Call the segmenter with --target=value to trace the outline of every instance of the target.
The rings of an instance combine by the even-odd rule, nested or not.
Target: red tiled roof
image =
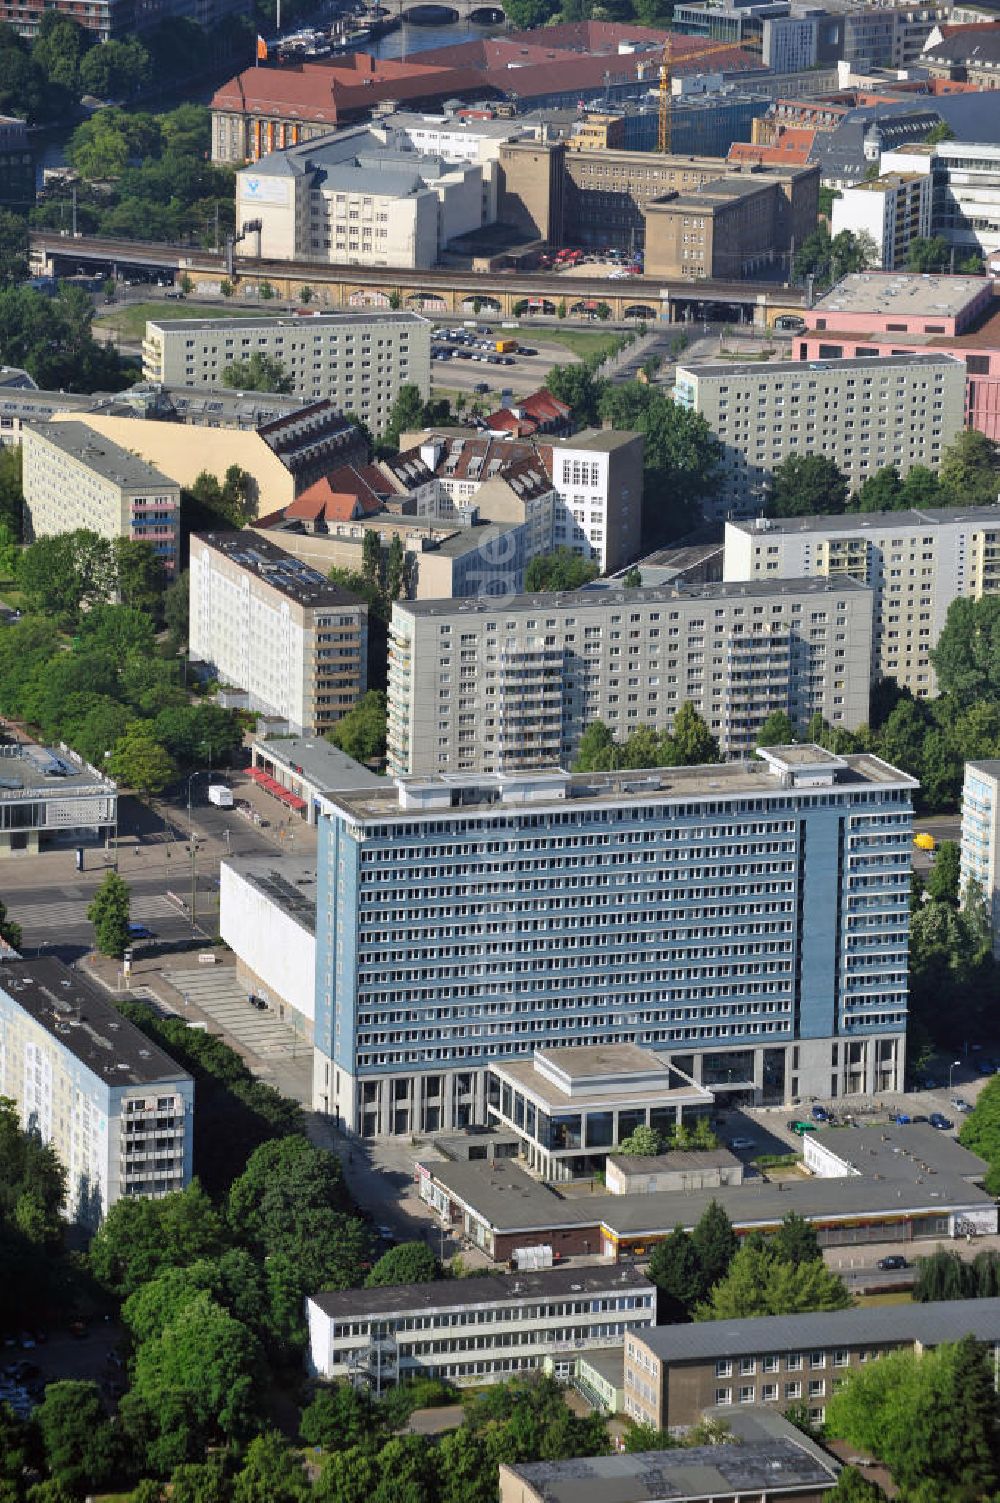
[[[730,162],[741,163],[806,165],[815,143],[816,130],[808,127],[787,127],[779,129],[773,142],[766,144],[743,142],[733,142],[727,157]]]
[[[522,100],[559,91],[587,90],[646,77],[652,83],[658,75],[659,49],[667,34],[656,29],[619,23],[590,21],[462,43],[425,52],[414,60],[378,59],[362,52],[336,61],[249,68],[217,89],[211,107],[216,110],[331,123],[367,113],[375,103],[385,100],[411,101],[466,94],[517,94]],[[761,71],[760,58],[735,45],[712,59],[714,68],[727,73]],[[702,60],[685,64],[685,55],[703,47],[702,38],[673,35],[673,67],[681,73],[705,66]],[[645,51],[619,53],[619,44],[626,41],[655,43]]]
[[[343,521],[376,513],[382,509],[381,499],[357,470],[350,466],[343,466],[313,483],[285,509],[284,518],[315,521],[322,519]]]
[[[528,437],[536,431],[538,424],[534,420],[518,418],[514,412],[505,407],[487,416],[484,420],[485,424],[491,431],[500,432],[510,432],[517,437]]]

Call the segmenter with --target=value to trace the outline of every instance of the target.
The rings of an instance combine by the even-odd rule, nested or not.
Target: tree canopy
[[[597,577],[600,567],[566,546],[560,546],[548,553],[536,555],[529,563],[525,575],[525,589],[530,592],[543,591],[569,591],[577,589]]]
[[[721,760],[718,744],[704,720],[689,702],[684,702],[677,711],[672,732],[659,732],[650,727],[640,727],[629,734],[624,742],[616,742],[611,730],[603,721],[595,720],[588,725],[581,736],[573,769],[580,772],[711,764]]]
[[[767,514],[776,517],[790,517],[842,513],[847,506],[848,486],[846,479],[833,460],[824,455],[812,453],[793,453],[774,468]]]

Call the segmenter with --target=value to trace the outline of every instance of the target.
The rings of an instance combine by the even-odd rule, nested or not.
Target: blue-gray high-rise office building
[[[904,1071],[913,779],[870,755],[838,757],[807,745],[763,750],[753,762],[600,774],[536,773],[418,777],[324,798],[319,835],[314,1104],[364,1135],[436,1130],[485,1120],[483,1093],[486,1062],[548,1046],[632,1042],[654,1050],[730,1101],[781,1102],[799,1095],[898,1090]]]

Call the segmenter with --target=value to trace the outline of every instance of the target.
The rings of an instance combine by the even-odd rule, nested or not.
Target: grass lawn
[[[266,303],[203,304],[190,299],[183,301],[146,301],[99,308],[95,320],[100,326],[115,330],[121,340],[128,342],[141,341],[145,333],[146,322],[151,319],[161,321],[193,317],[221,319],[265,315],[277,316],[288,311],[285,307],[273,307]]]
[[[575,355],[582,358],[595,354],[606,355],[616,349],[620,335],[615,333],[572,329],[563,330],[545,327],[544,331],[540,329],[533,331],[540,341],[562,344]]]
[[[858,1308],[903,1305],[912,1303],[912,1295],[909,1289],[875,1294],[860,1294],[855,1296],[855,1303]]]

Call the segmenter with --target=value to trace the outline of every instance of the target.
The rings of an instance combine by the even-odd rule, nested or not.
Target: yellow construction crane
[[[659,77],[658,151],[669,154],[671,147],[672,97],[671,87],[673,65],[672,46],[674,33],[668,33],[662,55]],[[723,52],[730,52],[740,45],[736,42],[720,43],[710,43],[694,51],[685,53],[677,61],[686,64]]]

